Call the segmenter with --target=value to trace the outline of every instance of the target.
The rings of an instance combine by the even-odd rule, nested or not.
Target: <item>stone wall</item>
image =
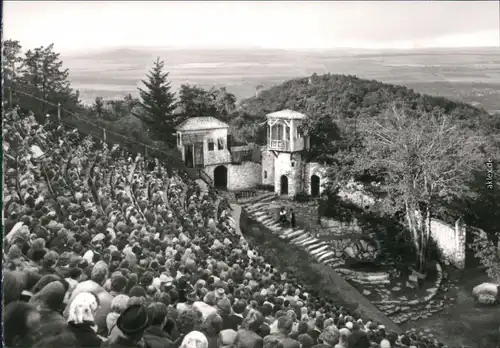
[[[275,181],[274,177],[275,173],[274,168],[276,156],[270,151],[266,150],[265,150],[263,151],[262,152],[262,173],[260,174],[262,179],[262,184],[267,185],[274,185]]]
[[[465,268],[466,248],[466,238],[467,228],[463,222],[459,220],[456,221],[455,226],[451,226],[440,220],[436,219],[431,219],[431,237],[436,243],[439,250],[440,250],[445,262],[448,262],[458,268]],[[363,191],[361,186],[352,182],[349,186],[342,190],[340,196],[344,199],[364,208],[375,203],[374,199]]]
[[[258,163],[252,162],[244,162],[238,165],[234,164],[228,165],[228,190],[240,190],[244,189],[255,188],[261,181],[262,165]]]
[[[204,170],[214,181],[214,172],[215,168],[221,165],[227,168],[227,190],[238,190],[254,188],[261,183],[261,178],[262,166],[260,163],[250,162],[244,162],[240,164],[224,164],[210,165],[205,167]]]
[[[324,185],[327,181],[326,174],[327,168],[324,166],[316,162],[310,162],[306,164],[304,183],[304,190],[308,195],[312,195],[311,186],[311,179],[314,174],[320,178],[320,187],[319,185],[320,195],[324,189]]]
[[[456,221],[455,226],[451,226],[437,219],[431,219],[431,237],[436,243],[445,261],[446,261],[458,268],[465,268],[466,246],[466,226],[459,220]]]

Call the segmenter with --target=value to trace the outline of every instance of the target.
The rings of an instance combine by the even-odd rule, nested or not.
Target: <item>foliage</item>
[[[157,58],[150,72],[147,76],[147,80],[142,81],[145,86],[145,89],[138,88],[141,99],[139,104],[145,112],[141,114],[136,114],[144,123],[155,137],[173,146],[175,145],[175,128],[177,121],[177,116],[173,113],[176,108],[175,95],[171,90],[170,82],[167,81],[168,76],[168,72],[164,72],[164,62]]]
[[[19,41],[11,40],[5,40],[2,45],[2,58],[3,62],[2,67],[2,73],[4,81],[3,87],[6,89],[14,86],[19,74],[19,68],[23,60],[21,56],[22,47]]]
[[[7,40],[3,42],[2,52],[4,56],[3,73],[5,81],[5,87],[11,88],[13,104],[22,105],[23,109],[29,110],[39,117],[48,113],[53,114],[57,114],[57,104],[60,103],[61,107],[72,112],[80,110],[79,93],[71,88],[68,78],[69,74],[68,69],[64,69],[59,53],[54,52],[54,43],[46,47],[42,46],[34,49],[29,49],[23,56],[21,55],[22,47],[18,41],[11,40]],[[49,101],[52,105],[45,103]],[[28,94],[32,96],[24,95]]]
[[[495,237],[496,243],[486,236],[480,233],[474,233],[474,241],[471,245],[474,251],[476,256],[486,268],[488,276],[494,281],[500,283],[500,250],[499,246],[498,241],[500,237],[500,233],[497,232]]]
[[[355,133],[356,123],[362,118],[368,119],[377,114],[395,101],[408,104],[413,109],[421,108],[429,112],[437,106],[453,119],[457,119],[469,127],[475,127],[481,125],[493,131],[500,126],[500,119],[489,114],[485,111],[464,103],[417,93],[403,86],[387,84],[378,81],[361,79],[355,76],[326,74],[320,76],[316,75],[290,80],[262,92],[257,96],[242,101],[240,107],[240,114],[245,114],[248,121],[246,127],[254,132],[265,132],[265,127],[254,127],[265,120],[265,114],[287,108],[304,113],[309,116],[308,127],[312,131],[316,126],[316,121],[322,123],[320,130],[330,129],[333,134],[337,128],[345,132],[348,125]],[[313,147],[314,156],[325,152],[321,146],[317,148]],[[317,132],[311,131],[313,136],[322,136]],[[260,138],[255,133],[253,138]]]
[[[430,219],[439,204],[443,201],[449,201],[469,192],[466,184],[471,174],[485,158],[482,148],[486,141],[484,136],[461,127],[438,109],[428,112],[424,110],[413,110],[405,105],[395,106],[369,121],[364,120],[358,124],[363,137],[363,151],[359,153],[356,159],[355,170],[361,173],[373,171],[377,174],[384,174],[379,189],[387,193],[387,197],[383,201],[382,208],[391,213],[401,210],[405,212],[407,225],[412,233],[412,238],[416,250],[419,270],[425,270],[430,234]]]
[[[233,94],[228,92],[225,87],[214,87],[208,90],[206,90],[199,86],[186,84],[180,86],[178,105],[180,107],[182,115],[187,118],[189,117],[212,116],[226,122],[230,120],[236,109],[236,98]]]

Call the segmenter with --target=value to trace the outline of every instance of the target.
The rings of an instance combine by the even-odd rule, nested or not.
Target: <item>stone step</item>
[[[312,256],[314,256],[319,262],[319,258],[323,255],[328,253],[330,251],[328,250],[323,250],[318,253]]]
[[[301,235],[292,239],[291,240],[292,243],[297,244],[300,242],[304,241],[309,238],[311,237],[309,233],[305,233]]]
[[[325,251],[327,250],[329,246],[328,245],[325,245],[321,246],[319,248],[310,250],[310,253],[314,256],[318,255],[320,252]]]
[[[305,247],[306,250],[310,252],[312,250],[316,249],[325,245],[325,242],[318,240],[317,242],[309,245]]]
[[[251,213],[249,214],[255,217],[260,216],[261,216],[265,214],[266,213],[261,211],[257,211],[253,213]]]
[[[322,262],[322,261],[326,260],[331,256],[335,255],[335,252],[333,251],[327,251],[327,252],[320,256],[318,256],[318,261]]]
[[[284,234],[287,238],[291,239],[303,234],[305,231],[301,229],[297,230],[291,230],[293,231],[286,234]]]
[[[302,238],[304,239],[299,240],[295,239],[290,242],[292,242],[297,245],[300,246],[302,246],[302,243],[306,243],[314,239],[314,237],[310,236],[310,235],[305,238],[302,237],[306,236],[307,235],[305,233],[304,235],[297,238]]]
[[[320,242],[320,240],[314,237],[312,237],[312,239],[302,243],[300,243],[301,246],[306,247],[309,245],[316,244],[314,243]]]

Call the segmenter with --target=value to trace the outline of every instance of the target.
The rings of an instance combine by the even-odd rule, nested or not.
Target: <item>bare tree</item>
[[[387,198],[382,205],[385,211],[403,211],[416,249],[417,269],[420,272],[424,271],[428,252],[428,245],[431,234],[431,216],[437,205],[469,192],[467,183],[470,179],[473,172],[481,168],[486,158],[483,149],[487,142],[486,138],[474,131],[462,127],[437,109],[431,112],[412,109],[406,106],[394,105],[375,119],[366,117],[358,127],[365,136],[365,150],[357,159],[357,167],[362,170],[383,173],[384,179],[380,188],[387,193]]]

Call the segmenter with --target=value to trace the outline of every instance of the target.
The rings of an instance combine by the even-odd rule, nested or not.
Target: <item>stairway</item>
[[[298,228],[293,229],[288,226],[282,226],[277,220],[276,211],[267,209],[269,205],[276,197],[273,193],[261,195],[239,203],[247,212],[251,218],[261,223],[275,234],[279,235],[279,237],[292,243],[308,251],[318,262],[335,268],[343,266],[344,262],[341,255],[336,251],[326,242],[320,240],[304,229]]]

